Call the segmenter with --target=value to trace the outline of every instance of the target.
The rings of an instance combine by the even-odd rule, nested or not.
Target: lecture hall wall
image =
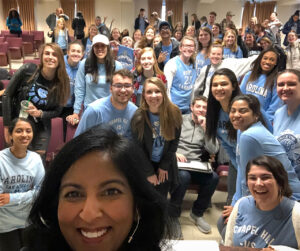
[[[121,29],[128,28],[131,35],[133,31],[134,20],[137,16],[140,8],[145,8],[148,14],[148,0],[95,0],[95,15],[100,15],[101,17],[108,16],[107,23],[109,25],[113,17],[115,20],[112,27],[117,27]],[[231,11],[236,15],[232,18],[234,22],[239,28],[241,20],[241,11],[244,1],[240,0],[183,0],[183,12],[189,12],[189,23],[191,23],[190,15],[195,12],[200,17],[204,15],[208,15],[209,12],[213,10],[217,12],[217,22],[220,22],[224,18],[226,13],[229,9]],[[36,25],[38,30],[48,31],[48,28],[45,22],[46,17],[56,9],[59,5],[59,0],[35,0],[35,11]],[[297,9],[300,9],[300,3],[296,0],[279,0],[277,7],[277,11],[279,14],[279,18],[284,24]],[[7,16],[7,13],[3,13],[2,1],[0,0],[0,30],[5,29],[5,20]]]

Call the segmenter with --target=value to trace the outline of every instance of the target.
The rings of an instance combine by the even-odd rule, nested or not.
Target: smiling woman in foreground
[[[146,179],[140,175],[139,168],[143,161],[140,157],[139,150],[127,140],[118,136],[113,132],[99,127],[95,127],[80,135],[65,145],[57,156],[45,178],[41,191],[34,205],[29,218],[32,224],[31,241],[27,250],[73,250],[80,251],[103,250],[108,251],[127,250],[160,251],[159,244],[167,231],[164,210],[164,201]]]
[[[293,193],[288,184],[288,176],[281,162],[275,158],[266,156],[261,156],[254,159],[247,164],[246,173],[247,184],[250,191],[251,195],[241,199],[236,203],[232,212],[229,218],[225,240],[225,245],[234,246],[246,246],[256,248],[266,248],[262,250],[275,250],[268,248],[271,245],[283,245],[291,248],[287,250],[298,250],[300,247],[300,204],[287,198]]]

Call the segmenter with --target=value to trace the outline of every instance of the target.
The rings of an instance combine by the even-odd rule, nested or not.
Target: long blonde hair
[[[139,140],[142,140],[144,135],[144,127],[146,122],[151,129],[151,125],[148,114],[149,107],[144,97],[146,88],[148,83],[156,85],[161,91],[163,97],[163,101],[159,109],[159,119],[160,123],[161,133],[165,140],[169,141],[175,139],[175,135],[176,129],[180,129],[182,122],[182,117],[180,109],[175,105],[171,102],[167,95],[165,84],[162,81],[162,80],[156,77],[152,77],[145,80],[143,90],[140,107],[135,114],[132,120],[131,125],[133,131],[137,132]]]
[[[223,43],[222,42],[223,47],[226,47],[226,43],[225,41],[228,35],[230,34],[234,35],[235,39],[235,40],[234,44],[230,47],[230,50],[233,52],[237,52],[238,48],[237,41],[237,35],[235,31],[231,29],[230,29],[226,31],[224,36]]]
[[[65,32],[67,31],[66,26],[66,24],[64,18],[59,18],[57,21],[56,27],[54,31],[54,36],[57,37],[58,37],[59,33],[59,32],[61,29],[60,30],[59,25],[61,22],[64,26],[64,27],[63,31]]]

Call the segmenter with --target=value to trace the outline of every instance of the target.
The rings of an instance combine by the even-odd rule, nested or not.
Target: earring
[[[129,236],[128,243],[131,243],[132,240],[134,235],[136,232],[138,228],[140,220],[140,215],[138,210],[136,207],[137,221],[137,222],[134,230],[132,234]]]

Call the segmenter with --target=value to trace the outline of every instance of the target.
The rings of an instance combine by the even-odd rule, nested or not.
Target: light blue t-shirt
[[[191,96],[195,82],[196,78],[196,69],[195,69],[193,64],[186,65],[180,58],[181,57],[177,56],[173,59],[176,65],[176,73],[173,79],[172,85],[170,91],[171,98],[172,102],[178,106],[181,111],[185,111],[189,110],[190,105],[191,101]]]
[[[295,202],[285,197],[282,200],[278,206],[269,211],[264,211],[260,210],[256,207],[254,198],[251,195],[246,197],[242,198],[239,204],[237,216],[233,234],[233,246],[239,246],[255,248],[265,248],[271,245],[281,245],[293,248],[298,249],[298,246],[292,220],[292,212]]]
[[[292,168],[291,164],[283,147],[269,131],[263,126],[261,122],[257,122],[249,127],[248,129],[242,132],[238,130],[237,147],[236,151],[238,168],[237,178],[236,193],[242,196],[249,195],[249,191],[247,186],[246,175],[246,166],[249,161],[259,156],[264,155],[271,156],[279,160],[283,165],[288,175],[288,181],[293,193],[290,199],[300,200],[300,182],[295,172],[294,168]],[[233,206],[239,197],[235,195],[232,204]],[[238,182],[240,185],[241,191],[238,191]]]
[[[172,42],[170,45],[166,46],[162,45],[162,52],[167,52],[166,58],[164,62],[165,65],[170,59],[170,57],[172,50]]]
[[[287,105],[285,105],[278,109],[275,114],[274,119],[274,134],[278,140],[284,148],[290,161],[291,161],[292,166],[295,170],[299,179],[300,179],[300,105],[297,109],[293,114],[289,116],[287,109]]]
[[[75,99],[74,91],[75,85],[75,79],[79,66],[80,61],[76,66],[73,67],[69,65],[68,60],[68,55],[65,55],[64,58],[65,63],[66,67],[66,70],[69,77],[70,83],[70,96],[67,102],[66,107],[72,107],[74,103]]]
[[[223,52],[223,57],[224,59],[229,58],[243,58],[243,55],[241,50],[239,46],[238,47],[236,52],[232,52],[230,48],[224,47]]]
[[[160,126],[159,115],[156,115],[150,112],[148,112],[150,120],[152,126],[153,134],[153,140],[152,153],[151,160],[154,162],[159,163],[161,159],[163,153],[164,143],[165,143],[164,139],[161,135]]]
[[[104,124],[109,126],[119,135],[124,136],[131,139],[131,128],[130,126],[131,120],[137,108],[133,103],[129,101],[125,109],[123,110],[119,110],[114,107],[111,102],[111,96],[110,96],[97,100],[90,104],[84,112],[76,131],[74,137],[78,136],[92,127],[97,125]]]
[[[27,224],[27,218],[31,209],[32,204],[40,188],[45,172],[41,158],[37,153],[27,150],[27,153],[25,157],[20,159],[15,157],[11,152],[9,147],[0,152],[0,194],[5,193],[10,193],[10,200],[8,204],[0,207],[0,233],[6,233],[16,229],[25,228]]]
[[[259,99],[261,106],[266,113],[267,117],[271,123],[273,123],[274,115],[277,109],[282,106],[282,102],[279,97],[278,98],[276,85],[275,83],[272,89],[272,90],[264,88],[264,87],[266,80],[266,76],[265,74],[261,74],[257,80],[253,82],[248,82],[248,80],[251,74],[250,70],[244,77],[240,86],[240,88],[243,94],[251,94],[255,96]]]
[[[87,58],[91,50],[92,46],[92,40],[91,42],[90,38],[88,38],[86,43],[85,50],[84,58]]]
[[[60,47],[62,49],[67,49],[68,42],[67,39],[65,31],[61,30],[60,29],[57,39],[57,43]]]
[[[200,52],[199,52],[196,57],[196,62],[195,67],[196,65],[197,78],[200,75],[201,69],[205,66],[210,64],[210,60],[209,58],[205,58],[205,56]]]
[[[85,75],[85,66],[86,58],[80,62],[80,64],[76,76],[75,84],[75,88],[74,92],[75,94],[74,113],[79,113],[81,109],[82,101],[86,109],[87,105],[98,99],[109,96],[110,94],[110,82],[106,82],[106,73],[105,64],[98,64],[98,83],[93,82],[93,76],[89,73]],[[115,71],[123,68],[121,64],[117,61],[115,61]]]

